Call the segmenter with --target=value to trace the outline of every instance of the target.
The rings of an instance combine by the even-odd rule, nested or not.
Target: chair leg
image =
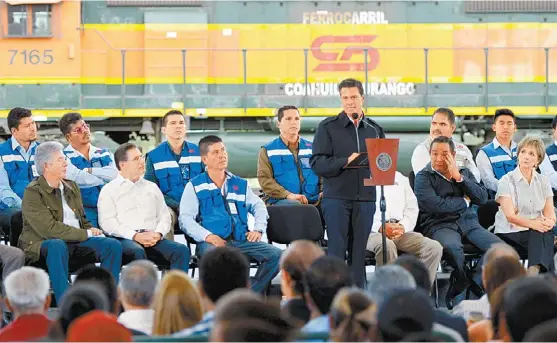
[[[439,295],[438,282],[438,278],[436,277],[434,281],[434,285],[435,299],[435,307],[438,308],[439,308]]]

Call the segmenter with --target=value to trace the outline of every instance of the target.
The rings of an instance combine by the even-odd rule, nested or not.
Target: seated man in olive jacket
[[[69,259],[80,258],[93,253],[96,259],[101,262],[101,266],[110,271],[118,282],[122,256],[122,248],[120,242],[113,238],[106,238],[100,230],[93,227],[86,219],[79,188],[74,182],[64,179],[68,163],[62,151],[64,146],[57,142],[46,142],[37,147],[35,158],[35,163],[39,177],[31,182],[25,190],[22,205],[23,229],[19,239],[18,246],[24,251],[27,261],[34,263],[41,261],[47,268],[57,303],[68,287]]]

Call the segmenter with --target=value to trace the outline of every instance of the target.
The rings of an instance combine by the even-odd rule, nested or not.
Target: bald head
[[[312,241],[306,240],[298,240],[291,244],[281,255],[280,266],[283,274],[288,274],[288,288],[295,294],[299,295],[303,294],[303,278],[309,267],[315,260],[324,255],[324,252],[321,247]]]
[[[508,256],[517,259],[515,260],[520,260],[520,257],[514,248],[507,244],[503,243],[497,243],[492,245],[484,255],[483,267],[484,267],[491,263],[496,259],[500,257]]]

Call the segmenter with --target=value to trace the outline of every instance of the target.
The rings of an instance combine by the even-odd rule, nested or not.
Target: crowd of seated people
[[[82,328],[97,320],[114,329],[92,335],[114,334],[114,340],[140,335],[185,337],[200,336],[221,340],[260,339],[292,340],[298,335],[325,334],[335,340],[434,340],[443,336],[455,341],[501,338],[511,333],[501,330],[501,315],[492,322],[498,294],[505,281],[527,277],[516,261],[527,258],[529,278],[541,273],[554,274],[555,193],[557,189],[557,143],[546,148],[539,138],[526,136],[518,144],[511,140],[516,129],[515,116],[508,108],[496,111],[494,119],[495,140],[478,151],[476,162],[466,146],[450,138],[456,129],[454,112],[442,107],[433,114],[429,139],[417,146],[412,157],[414,181],[396,171],[395,184],[385,187],[387,206],[387,266],[378,258],[376,271],[363,289],[344,260],[330,255],[314,242],[297,240],[285,250],[263,241],[268,225],[268,206],[295,205],[316,206],[321,212],[322,182],[310,166],[311,142],[299,137],[301,115],[296,106],[284,106],[277,113],[280,136],[261,148],[257,173],[263,196],[256,195],[245,180],[229,172],[226,146],[219,136],[206,136],[196,144],[186,141],[185,117],[173,109],[161,119],[166,140],[146,155],[133,143],[122,144],[114,153],[92,145],[89,126],[77,112],[64,115],[58,124],[69,146],[54,142],[37,142],[37,129],[30,110],[15,107],[7,117],[12,137],[0,146],[0,225],[12,241],[12,246],[0,244],[3,288],[8,305],[2,308],[16,319],[5,329],[6,334],[32,335],[23,339],[85,337]],[[448,310],[455,308],[453,316],[434,308],[429,298],[442,257],[453,270],[446,300]],[[382,254],[380,211],[376,211],[366,249],[378,255]],[[271,281],[280,272],[282,301],[277,304],[264,297]],[[479,253],[477,267],[470,270],[465,262],[465,244],[471,244]],[[197,285],[188,275],[192,253],[200,258],[200,276]],[[29,279],[54,290],[52,300],[49,290],[12,286],[13,302],[10,298],[8,284],[19,285]],[[43,316],[53,300],[61,311],[57,320],[51,323]],[[491,228],[480,225],[479,212],[490,205]],[[480,299],[458,303],[457,296],[468,288]],[[175,229],[183,232],[196,249],[174,240]],[[71,283],[70,274],[89,263],[100,263],[97,272],[85,267]],[[13,333],[35,319],[37,332]],[[241,322],[231,312],[246,310],[246,320]],[[162,266],[168,270],[160,281],[156,271]],[[269,320],[251,315],[252,311],[268,314]],[[253,262],[258,270],[253,278],[248,275]],[[89,308],[80,308],[79,298],[87,299]],[[531,278],[533,284],[552,279]],[[82,281],[94,280],[96,285],[81,285]],[[27,296],[34,297],[30,306],[23,299]],[[552,125],[557,139],[557,116]],[[400,307],[409,311],[401,318]],[[250,226],[248,216],[255,218]]]

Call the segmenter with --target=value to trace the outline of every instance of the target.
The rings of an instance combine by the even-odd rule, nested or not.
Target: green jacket
[[[40,256],[40,248],[43,241],[50,239],[59,239],[69,242],[81,242],[88,239],[87,230],[93,227],[85,217],[82,200],[79,188],[73,181],[63,180],[64,190],[64,196],[69,207],[73,210],[80,222],[80,228],[69,226],[63,223],[63,214],[62,201],[60,193],[50,186],[44,177],[40,176],[39,178],[31,182],[25,190],[22,204],[23,224],[23,229],[18,241],[18,245],[24,252],[27,260],[31,262],[37,262]]]

